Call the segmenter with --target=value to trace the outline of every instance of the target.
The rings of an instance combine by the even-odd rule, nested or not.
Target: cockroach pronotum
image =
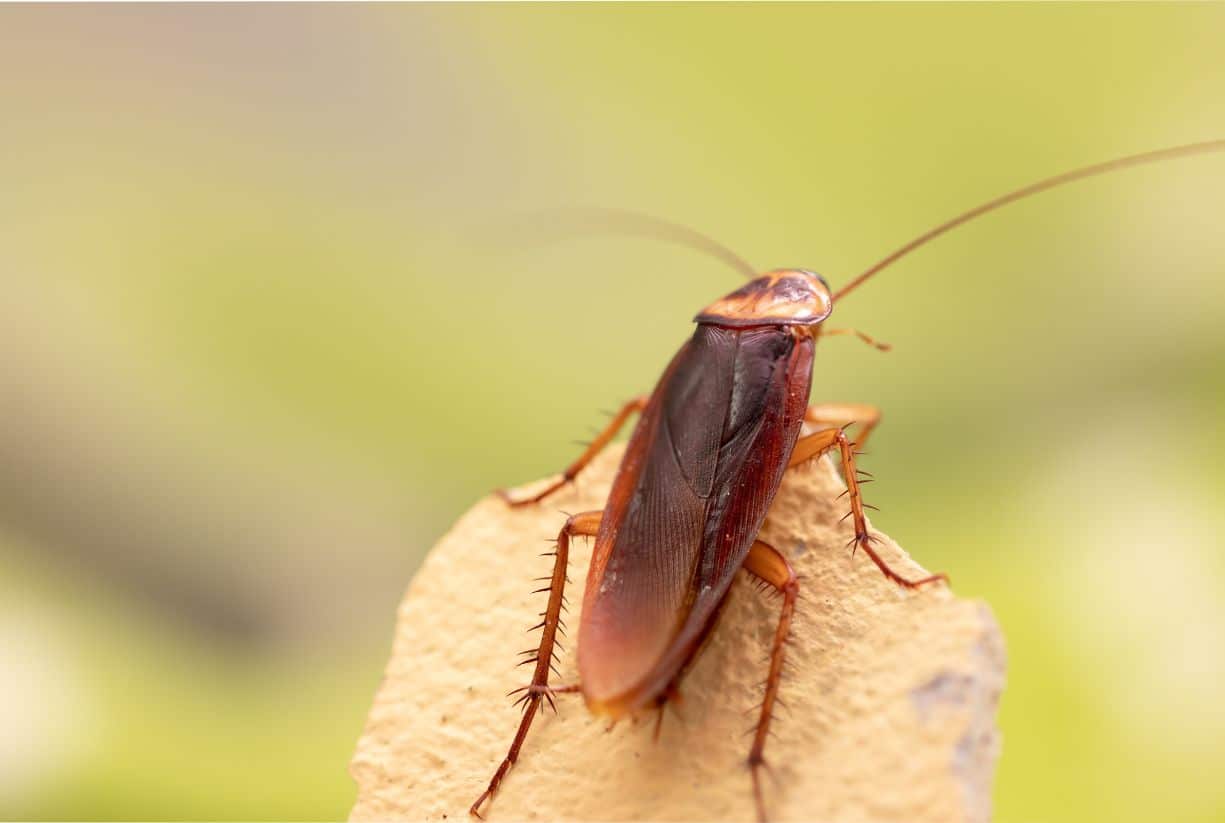
[[[945,232],[1001,206],[1073,181],[1140,164],[1225,149],[1224,139],[1133,155],[1069,171],[999,196],[943,223],[898,248],[833,292],[821,275],[795,268],[760,274],[732,252],[688,230],[655,221],[673,236],[732,263],[752,279],[698,313],[696,331],[669,363],[651,394],[628,402],[562,476],[538,494],[520,500],[503,493],[510,506],[534,505],[569,484],[636,411],[639,415],[603,510],[569,515],[558,535],[541,636],[531,683],[515,691],[524,714],[507,754],[469,812],[477,817],[516,760],[540,705],[563,692],[581,693],[589,710],[613,720],[663,706],[676,695],[679,681],[713,627],[735,574],[742,569],[782,593],[781,613],[773,641],[764,696],[748,758],[757,816],[766,819],[760,773],[799,585],[786,556],[757,537],[786,469],[836,450],[855,534],[847,547],[862,550],[888,579],[909,590],[948,579],[942,574],[911,580],[896,573],[876,550],[866,521],[856,454],[881,416],[872,406],[839,403],[808,405],[815,344],[820,335],[852,333],[873,344],[866,335],[847,329],[823,329],[836,303],[884,268]],[[595,537],[578,628],[578,683],[553,688],[548,684],[562,609],[570,539],[579,535]],[[805,422],[816,429],[801,436]]]

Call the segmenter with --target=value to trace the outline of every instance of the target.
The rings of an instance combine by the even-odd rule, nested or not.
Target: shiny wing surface
[[[799,431],[811,376],[812,341],[777,327],[736,330],[702,324],[666,370],[631,439],[611,493],[589,571],[579,641],[580,682],[590,707],[616,714],[639,707],[661,692],[686,662],[714,614],[762,523]]]

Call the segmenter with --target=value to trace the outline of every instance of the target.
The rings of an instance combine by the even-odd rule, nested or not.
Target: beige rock
[[[862,553],[850,556],[841,481],[825,459],[788,472],[764,526],[762,538],[787,553],[803,580],[780,698],[788,705],[779,715],[766,754],[775,779],[765,781],[767,808],[775,821],[983,821],[989,819],[992,778],[999,745],[994,716],[1004,677],[1003,639],[986,604],[958,600],[942,584],[908,593],[889,583]],[[531,593],[534,578],[550,573],[553,559],[540,556],[569,513],[601,508],[622,451],[618,445],[601,456],[567,489],[539,506],[510,510],[498,498],[486,498],[467,513],[427,556],[400,608],[393,653],[350,768],[359,790],[351,820],[462,820],[508,748],[520,716],[505,693],[531,676],[527,668],[515,668],[516,652],[538,643],[538,633],[527,634],[547,596]],[[654,718],[606,729],[574,695],[559,695],[557,714],[539,713],[520,758],[486,812],[488,820],[752,820],[755,814],[745,759],[779,607],[779,598],[758,593],[748,579],[737,579],[719,626],[681,686],[683,703],[665,715],[659,741],[653,740]],[[571,614],[577,615],[589,553],[580,538],[572,550]],[[883,553],[897,569],[914,578],[925,572],[884,535]],[[568,643],[559,665],[562,683],[576,682],[574,654]]]

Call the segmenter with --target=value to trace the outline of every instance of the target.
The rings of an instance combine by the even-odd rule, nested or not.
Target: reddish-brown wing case
[[[616,717],[643,707],[663,693],[688,662],[706,632],[756,536],[780,482],[803,421],[812,375],[813,339],[784,324],[737,328],[701,323],[663,374],[630,440],[604,512],[587,579],[578,644],[579,684],[591,710]]]

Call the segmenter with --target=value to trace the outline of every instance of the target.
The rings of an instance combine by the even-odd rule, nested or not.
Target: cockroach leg
[[[655,700],[656,720],[653,733],[654,742],[658,742],[661,732],[664,713],[670,703],[680,717],[679,709],[674,708],[683,701],[679,687],[679,677],[671,682]]]
[[[766,821],[764,798],[761,785],[760,770],[765,767],[764,750],[775,705],[778,701],[778,691],[784,662],[786,641],[789,633],[799,588],[798,578],[786,558],[767,543],[757,539],[752,545],[742,568],[783,594],[782,609],[772,645],[769,669],[765,686],[765,692],[748,762],[751,772],[754,797],[759,821]]]
[[[529,684],[529,685],[516,688],[507,693],[508,697],[518,695],[513,705],[524,703],[533,696],[542,696],[555,712],[556,706],[552,698],[558,694],[578,693],[582,688],[577,684],[554,687],[546,685]]]
[[[859,426],[852,440],[862,448],[871,433],[881,420],[882,412],[878,407],[869,404],[851,403],[822,403],[810,405],[805,412],[805,421],[821,427],[839,427],[854,423]]]
[[[789,462],[789,467],[818,457],[836,446],[839,450],[842,475],[847,487],[845,494],[849,497],[851,509],[850,513],[856,534],[849,544],[857,548],[862,548],[888,579],[905,588],[914,588],[937,581],[948,581],[947,575],[941,573],[914,580],[906,578],[894,571],[872,546],[874,539],[868,530],[864,510],[866,506],[862,499],[860,474],[856,467],[855,456],[856,443],[852,443],[845,433],[845,428],[823,430],[801,438],[797,442]]]
[[[538,493],[525,498],[515,498],[507,490],[501,489],[495,490],[497,494],[512,507],[516,507],[538,503],[571,483],[582,469],[588,465],[601,450],[605,448],[634,412],[641,412],[649,398],[640,396],[624,404],[604,429],[588,445],[580,457],[564,470],[560,478]]]
[[[835,428],[833,429],[825,429],[799,438],[796,443],[788,462],[789,469],[805,462],[816,459],[837,445],[839,435],[844,435],[842,429]]]
[[[570,516],[558,534],[557,548],[548,601],[544,615],[542,636],[535,658],[535,668],[531,683],[523,689],[524,713],[507,755],[497,769],[485,790],[472,805],[469,811],[472,816],[480,817],[480,806],[495,793],[500,783],[516,760],[542,700],[552,703],[552,695],[562,691],[577,691],[578,686],[567,686],[551,689],[548,684],[563,604],[570,539],[575,536],[593,536],[597,533],[603,515],[603,511],[590,511]]]
[[[657,704],[656,711],[656,720],[653,732],[653,741],[657,743],[660,737],[662,726],[663,716],[666,704],[666,701],[662,701]]]

